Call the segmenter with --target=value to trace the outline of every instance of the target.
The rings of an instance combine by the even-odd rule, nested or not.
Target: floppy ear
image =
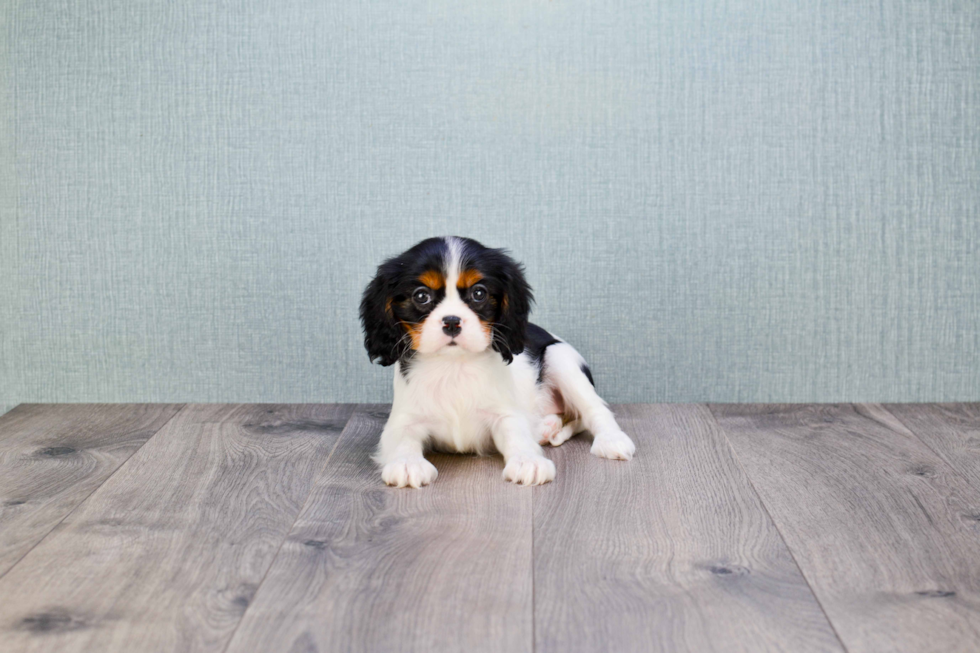
[[[500,316],[493,326],[494,334],[492,339],[493,349],[499,352],[507,364],[511,363],[514,356],[519,354],[524,350],[529,311],[533,298],[532,291],[524,276],[523,266],[499,250],[497,251],[502,258],[502,271],[499,277],[503,285],[503,294],[500,300]]]
[[[360,316],[365,335],[364,344],[372,363],[376,360],[383,366],[390,366],[398,360],[408,347],[404,331],[400,329],[391,309],[392,291],[388,276],[381,265],[376,276],[364,290],[360,307]]]

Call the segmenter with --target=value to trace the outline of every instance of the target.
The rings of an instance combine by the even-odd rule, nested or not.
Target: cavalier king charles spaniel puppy
[[[543,455],[541,444],[560,445],[576,433],[587,430],[593,435],[592,454],[604,458],[630,460],[635,449],[633,441],[621,430],[606,403],[595,392],[591,372],[580,354],[569,344],[527,320],[533,297],[521,266],[500,249],[490,249],[469,238],[449,237],[425,239],[404,253],[382,263],[363,295],[360,311],[368,357],[384,366],[395,365],[393,405],[375,456],[385,484],[417,488],[435,481],[438,470],[423,457],[427,449],[482,454],[495,448],[504,457],[503,479],[519,484],[538,485],[555,479],[555,465]]]

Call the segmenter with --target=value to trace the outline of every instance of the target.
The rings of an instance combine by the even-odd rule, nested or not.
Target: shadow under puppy
[[[592,453],[603,458],[630,460],[635,450],[633,442],[619,427],[606,403],[596,394],[589,369],[575,348],[527,320],[533,296],[520,266],[501,249],[490,249],[469,238],[443,237],[426,239],[402,254],[383,262],[363,294],[360,311],[368,357],[384,366],[395,365],[393,406],[375,455],[385,484],[418,488],[436,480],[437,469],[423,457],[426,448],[465,453],[484,453],[496,448],[505,459],[504,480],[533,486],[555,478],[555,465],[543,455],[541,444],[559,445],[583,429],[593,433]]]

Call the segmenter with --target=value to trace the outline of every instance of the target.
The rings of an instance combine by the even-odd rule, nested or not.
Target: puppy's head
[[[482,352],[489,348],[499,352],[507,364],[523,350],[525,334],[532,295],[524,276],[522,266],[511,259],[504,250],[487,248],[472,239],[455,237],[426,239],[402,254],[386,261],[378,267],[377,274],[364,291],[360,311],[368,356],[386,366],[414,353],[453,355]]]

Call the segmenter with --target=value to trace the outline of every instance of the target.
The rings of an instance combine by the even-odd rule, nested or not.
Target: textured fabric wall
[[[600,390],[614,401],[977,400],[980,396],[980,167],[980,8],[964,2],[643,2],[594,5],[571,1],[329,3],[318,0],[188,0],[143,4],[130,0],[6,1],[0,9],[0,301],[0,401],[371,401],[390,398],[390,370],[368,366],[356,314],[360,292],[379,260],[429,235],[456,233],[508,248],[524,261],[539,299],[533,319],[574,343],[591,361]]]

